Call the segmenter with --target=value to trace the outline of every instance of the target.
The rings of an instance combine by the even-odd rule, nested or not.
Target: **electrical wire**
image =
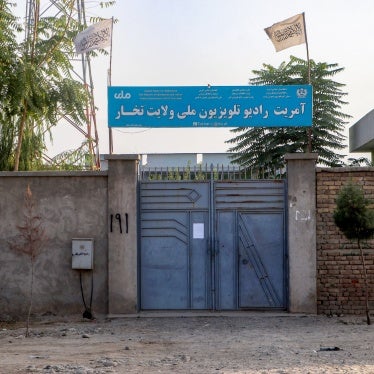
[[[82,300],[84,305],[85,310],[83,313],[83,318],[92,319],[90,320],[94,319],[93,315],[92,314],[92,309],[93,289],[93,273],[91,270],[91,285],[90,302],[89,309],[87,306],[84,295],[82,280],[82,271],[79,272],[80,276],[80,284]]]

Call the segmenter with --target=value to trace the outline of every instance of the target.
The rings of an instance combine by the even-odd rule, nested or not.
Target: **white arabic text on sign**
[[[198,87],[108,87],[108,123],[110,127],[221,127],[225,126],[238,127],[263,126],[268,127],[297,126],[312,126],[312,87],[308,85],[295,86],[258,86],[243,88],[226,86],[209,89]]]

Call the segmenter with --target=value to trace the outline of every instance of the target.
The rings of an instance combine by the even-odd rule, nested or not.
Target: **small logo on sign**
[[[296,93],[298,98],[304,98],[306,97],[308,93],[307,89],[303,88],[298,88],[300,89],[297,89]]]

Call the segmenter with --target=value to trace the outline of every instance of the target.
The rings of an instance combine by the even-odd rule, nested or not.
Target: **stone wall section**
[[[357,243],[347,240],[336,226],[333,219],[333,213],[336,207],[335,200],[341,188],[350,181],[362,185],[366,197],[374,202],[374,168],[356,167],[358,168],[317,168],[316,187],[316,226],[317,248],[317,307],[318,313],[331,315],[352,314],[363,314],[365,310],[365,300],[364,277],[361,259],[357,247]],[[374,310],[374,240],[370,240],[364,243],[364,253],[370,287],[369,296],[369,309]]]

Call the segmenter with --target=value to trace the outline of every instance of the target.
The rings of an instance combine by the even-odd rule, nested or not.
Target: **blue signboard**
[[[168,128],[191,127],[273,127],[312,126],[312,85],[289,85],[287,86],[211,86],[147,87],[130,87],[112,86],[108,87],[108,127],[147,127]]]

